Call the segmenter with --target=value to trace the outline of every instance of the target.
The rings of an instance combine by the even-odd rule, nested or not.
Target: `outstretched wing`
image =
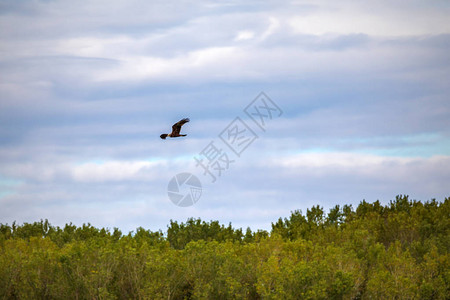
[[[172,131],[171,135],[174,136],[175,136],[179,135],[182,125],[190,121],[189,118],[185,118],[176,123],[172,126]]]

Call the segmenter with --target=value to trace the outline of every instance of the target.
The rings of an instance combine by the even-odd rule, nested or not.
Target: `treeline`
[[[47,220],[28,224],[0,224],[0,299],[449,299],[450,291],[450,220],[450,197],[441,202],[434,200],[424,202],[412,201],[406,196],[398,196],[385,207],[377,201],[373,203],[361,202],[355,210],[351,205],[336,206],[327,213],[319,206],[313,206],[304,214],[300,211],[293,211],[289,218],[281,219],[272,224],[271,232],[236,229],[230,225],[225,226],[216,221],[205,222],[198,219],[188,219],[186,223],[171,221],[166,233],[140,229],[125,235],[118,229],[98,229],[88,224],[80,227],[67,223],[63,228],[52,226]]]

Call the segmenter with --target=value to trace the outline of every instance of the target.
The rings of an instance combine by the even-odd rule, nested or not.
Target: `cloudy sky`
[[[140,226],[154,230],[165,229],[170,219],[184,221],[189,217],[198,217],[244,228],[269,229],[271,223],[295,210],[319,204],[326,210],[337,204],[357,204],[362,200],[388,202],[400,193],[417,200],[442,199],[450,195],[450,1],[331,1],[84,1],[52,0],[16,1],[0,0],[0,223],[31,222],[47,218],[54,225],[91,223],[96,226],[118,227],[126,233]],[[202,196],[195,205],[185,208],[174,205],[167,195],[168,184],[172,177],[183,172],[193,173],[202,183]],[[211,142],[233,162],[219,175],[214,183],[195,161]],[[221,139],[237,116],[257,137],[238,157]],[[263,91],[281,110],[267,119],[263,131],[243,110]],[[171,125],[184,117],[192,120],[182,128],[188,137],[162,141],[159,135],[170,131]]]

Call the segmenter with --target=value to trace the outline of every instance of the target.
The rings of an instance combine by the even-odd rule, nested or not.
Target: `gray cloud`
[[[214,4],[200,2],[147,2],[134,1],[73,3],[69,1],[39,1],[17,2],[2,1],[0,9],[0,162],[0,222],[29,221],[46,218],[60,225],[66,222],[90,222],[99,226],[118,226],[127,230],[140,226],[163,230],[169,219],[182,220],[190,216],[231,221],[237,226],[269,227],[270,222],[294,209],[320,204],[327,207],[337,203],[356,203],[362,199],[387,201],[401,192],[422,200],[448,196],[449,115],[448,94],[450,31],[444,17],[449,8],[447,4],[399,3],[370,3],[366,8],[351,2],[282,3],[266,2]],[[284,111],[282,118],[273,121],[265,134],[256,128],[260,138],[219,182],[210,186],[192,159],[238,115],[254,126],[242,110],[263,89]],[[170,177],[182,171],[196,172],[205,184],[203,198],[193,208],[181,209],[173,206],[165,193]],[[172,124],[185,116],[193,120],[186,125],[187,139],[160,141],[159,134],[169,131]]]
[[[70,164],[25,169],[16,165],[21,178],[34,177],[15,187],[13,194],[2,197],[2,220],[10,222],[14,220],[30,221],[38,215],[61,222],[68,219],[77,222],[91,222],[100,226],[119,226],[131,231],[137,219],[144,225],[156,230],[158,226],[163,229],[169,219],[183,219],[191,215],[209,219],[218,219],[224,222],[231,221],[238,226],[267,226],[279,216],[288,215],[291,210],[307,208],[318,203],[328,208],[337,203],[357,204],[362,199],[387,201],[400,193],[409,193],[414,199],[445,198],[448,192],[445,187],[450,163],[448,157],[416,158],[397,158],[372,155],[341,153],[305,154],[266,157],[255,149],[246,153],[214,184],[190,161],[158,163],[152,167],[144,162],[107,162],[103,164],[90,163],[82,165]],[[173,206],[166,196],[167,181],[175,174],[184,171],[194,172],[203,182],[203,196],[196,206],[185,210]]]

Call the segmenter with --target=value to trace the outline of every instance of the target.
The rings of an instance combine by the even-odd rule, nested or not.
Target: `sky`
[[[400,194],[424,201],[435,199],[441,201],[450,196],[450,1],[348,1],[136,1],[0,0],[0,223],[31,222],[47,219],[54,225],[89,223],[98,227],[119,228],[126,233],[140,227],[165,231],[171,219],[182,222],[191,217],[217,221],[237,228],[270,229],[272,223],[296,210],[303,210],[319,204],[327,212],[335,205],[352,204],[355,208],[361,200],[386,204]],[[168,183],[180,173],[190,173],[201,182],[201,196],[193,206],[178,207],[169,198]],[[170,132],[172,124],[186,117],[192,120],[181,128],[187,137],[162,140],[160,134]],[[179,193],[189,195],[189,186],[182,183]],[[211,163],[203,169],[196,159]]]

